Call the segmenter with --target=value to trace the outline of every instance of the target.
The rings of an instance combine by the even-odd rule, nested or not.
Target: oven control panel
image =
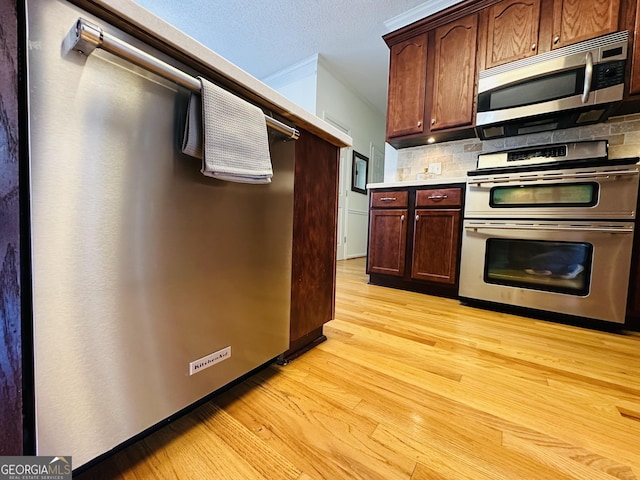
[[[479,154],[477,164],[477,170],[469,175],[487,173],[481,170],[494,169],[507,172],[514,167],[532,166],[536,169],[550,168],[552,164],[564,165],[564,162],[577,162],[581,165],[603,163],[608,157],[608,144],[606,140],[589,141],[547,145],[541,145],[495,152],[483,153]]]
[[[552,146],[539,148],[514,151],[507,152],[506,162],[510,162],[528,160],[536,158],[544,158],[561,159],[567,156],[567,145],[559,145],[557,146]]]

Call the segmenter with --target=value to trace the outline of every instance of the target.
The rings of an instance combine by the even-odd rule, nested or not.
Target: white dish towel
[[[270,183],[273,173],[270,155],[267,129],[264,114],[261,109],[247,102],[199,76],[202,85],[201,95],[191,94],[188,110],[182,148],[183,153],[202,159],[202,167],[201,171],[204,175],[227,181],[260,184]]]

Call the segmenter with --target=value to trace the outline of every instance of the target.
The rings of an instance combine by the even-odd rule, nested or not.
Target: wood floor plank
[[[263,443],[232,417],[211,402],[200,407],[191,414],[180,419],[126,450],[116,455],[115,459],[125,478],[140,479],[167,479],[195,478],[208,479],[212,478],[212,472],[222,472],[215,477],[233,480],[239,478],[263,479],[278,478],[295,480],[300,478],[302,472],[280,455],[265,447]]]
[[[80,476],[81,480],[216,478],[259,480],[364,479],[435,480],[640,480],[640,333],[610,332],[545,321],[461,305],[459,301],[369,285],[363,258],[337,262],[336,318],[323,328],[329,339],[285,366],[272,365],[181,418],[110,457]]]
[[[547,465],[532,456],[504,447],[489,448],[478,445],[472,447],[441,439],[425,430],[422,435],[417,435],[409,439],[404,436],[393,435],[394,431],[382,426],[376,432],[376,438],[393,445],[397,448],[408,449],[416,456],[419,464],[427,466],[431,470],[446,478],[483,479],[500,480],[528,480],[532,479],[549,480],[581,480],[581,477],[560,471],[552,465]],[[605,480],[605,475],[598,477]]]
[[[493,428],[493,434],[488,435],[479,429],[476,420],[480,417],[483,423],[498,428],[516,438],[528,438],[543,439],[546,446],[568,445],[561,441],[530,430],[524,430],[514,424],[509,424],[497,418],[486,415],[469,408],[429,396],[426,392],[412,392],[412,386],[401,384],[388,377],[382,378],[374,378],[381,375],[374,372],[361,371],[354,378],[371,383],[370,402],[365,401],[357,407],[357,411],[366,411],[368,417],[377,419],[381,424],[389,425],[393,421],[393,427],[386,426],[398,432],[404,432],[403,437],[410,435],[412,424],[428,424],[431,437],[437,434],[449,439],[447,445],[451,448],[451,440],[455,439],[465,445],[462,451],[476,451],[478,446],[468,439],[482,439],[484,455],[491,443],[486,440],[493,437],[493,450],[502,447],[502,435]],[[582,459],[598,459],[615,469],[629,473],[630,468],[595,454],[590,453],[581,455]],[[375,385],[386,385],[386,388],[380,392],[389,392],[390,400],[385,407],[385,401],[375,394]],[[315,366],[334,363],[335,359],[329,354],[324,362],[318,360],[317,349],[311,361]],[[429,405],[413,401],[410,405],[403,405],[399,392],[403,392],[411,399],[422,398]],[[554,466],[561,466],[573,459],[560,457],[556,464],[548,464]],[[342,371],[337,364],[327,368],[337,375]],[[569,451],[575,456],[576,451],[587,452],[579,447],[570,446]],[[504,460],[507,455],[503,450],[497,449],[498,457]],[[348,365],[345,371],[358,372],[357,366]],[[602,473],[594,470],[595,478],[603,478]],[[450,420],[464,417],[464,424]],[[571,461],[575,470],[583,466]],[[522,458],[515,462],[521,465],[526,463]],[[538,464],[534,470],[540,472],[541,468]],[[438,405],[439,411],[429,406]],[[550,456],[556,450],[545,452]],[[546,460],[543,454],[538,460]],[[446,405],[446,409],[442,409],[441,405]],[[386,410],[379,410],[382,405]],[[424,412],[430,412],[435,415],[430,415]]]
[[[322,377],[331,375],[336,383],[349,382],[353,391],[362,392],[363,400],[353,409],[368,418],[387,425],[405,435],[410,435],[417,425],[428,424],[432,432],[439,432],[445,436],[473,439],[479,439],[488,444],[500,445],[502,438],[501,432],[495,428],[487,421],[476,421],[476,412],[463,404],[431,395],[427,390],[410,385],[375,370],[353,364],[343,360],[337,363],[334,357],[317,350],[313,360],[315,375]],[[464,418],[466,422],[451,421],[451,418]]]
[[[375,336],[354,335],[350,340],[349,353],[355,348],[358,352],[358,360],[390,375],[395,375],[412,385],[420,385],[428,382],[431,390],[449,398],[459,398],[468,405],[530,428],[541,427],[542,431],[570,442],[586,442],[585,447],[591,447],[593,443],[600,442],[603,455],[617,457],[620,445],[626,442],[633,442],[634,437],[640,438],[640,431],[632,425],[624,425],[619,422],[620,415],[614,415],[615,405],[593,408],[590,398],[581,403],[579,398],[573,395],[565,397],[545,386],[536,389],[537,384],[523,381],[515,375],[494,374],[495,365],[483,370],[479,362],[473,362],[476,375],[465,375],[457,385],[439,380],[432,376],[418,365],[407,365],[404,354],[395,357],[392,348],[385,350],[384,361],[376,364],[377,355],[373,353],[385,347],[386,342]],[[319,347],[337,356],[343,355],[336,343],[328,343]],[[420,348],[422,357],[427,359],[435,349]],[[360,327],[348,325],[350,333],[357,332]],[[631,458],[623,457],[617,461],[630,462]],[[615,438],[611,438],[611,432],[616,432]]]
[[[257,432],[269,432],[263,438],[274,450],[279,451],[299,465],[314,478],[407,479],[415,463],[395,453],[391,449],[370,439],[370,435],[378,424],[363,415],[345,409],[330,397],[305,389],[302,385],[289,381],[284,375],[272,379],[276,386],[268,385],[271,391],[269,395],[258,394],[258,389],[248,384],[224,394],[217,402],[233,416]],[[296,425],[296,434],[291,436],[292,425]]]
[[[505,433],[503,445],[527,454],[557,471],[562,472],[574,478],[582,480],[592,480],[603,479],[636,480],[636,476],[628,465],[620,464],[612,460],[579,447],[536,433],[532,435],[528,433],[513,434]]]

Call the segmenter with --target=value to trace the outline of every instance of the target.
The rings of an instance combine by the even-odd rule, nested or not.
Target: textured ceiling
[[[389,31],[383,23],[412,9],[435,5],[438,10],[443,3],[455,3],[451,0],[405,0],[303,0],[299,1],[265,0],[134,0],[139,4],[213,50],[257,78],[263,79],[317,53],[323,56],[332,72],[383,113],[386,111],[386,95],[388,71],[388,49],[381,37]]]

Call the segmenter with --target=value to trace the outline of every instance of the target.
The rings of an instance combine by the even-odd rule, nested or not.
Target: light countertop
[[[440,185],[457,184],[466,183],[467,177],[435,177],[423,180],[414,180],[394,182],[371,183],[366,186],[369,190],[388,188],[429,186]]]
[[[224,80],[225,85],[238,94],[251,99],[267,110],[276,113],[300,129],[304,129],[338,147],[346,147],[352,144],[352,138],[277,92],[270,87],[178,29],[137,4],[131,0],[72,0],[80,7],[99,16],[109,18],[113,14],[117,19],[111,23],[137,36],[137,30],[141,31],[140,39],[144,39],[145,33],[167,47],[167,53],[176,50],[203,65]],[[108,32],[109,25],[106,20],[100,26]],[[107,10],[106,15],[100,12],[100,8]]]

